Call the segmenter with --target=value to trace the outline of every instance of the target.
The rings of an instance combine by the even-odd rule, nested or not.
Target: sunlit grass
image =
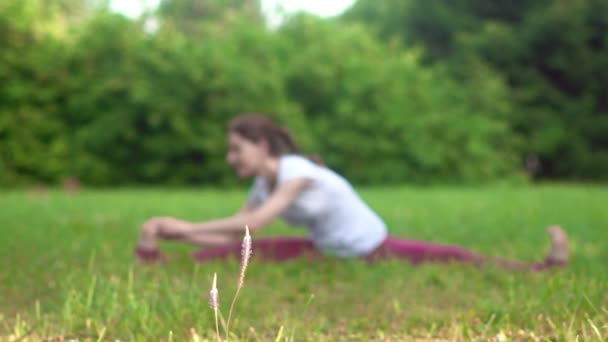
[[[278,265],[251,261],[230,327],[231,340],[260,341],[277,340],[356,341],[440,338],[451,340],[465,339],[566,340],[603,340],[608,336],[608,187],[553,185],[530,188],[368,188],[360,192],[385,219],[394,235],[463,245],[484,254],[535,261],[542,259],[550,244],[544,228],[554,223],[562,224],[572,238],[572,263],[567,269],[543,274],[516,273],[458,265],[428,265],[416,267],[399,261],[370,265],[358,261],[329,259],[319,262],[301,260]],[[83,340],[216,340],[215,317],[206,300],[216,271],[220,294],[234,294],[239,276],[239,260],[195,264],[190,258],[193,247],[173,244],[162,244],[170,259],[165,265],[143,266],[134,261],[132,251],[140,224],[151,216],[170,215],[192,220],[202,220],[227,215],[238,209],[245,195],[244,191],[127,189],[75,193],[26,191],[0,193],[0,340],[32,340],[68,338]],[[306,231],[277,223],[260,234],[302,234]],[[220,301],[220,311],[227,313],[231,300]]]

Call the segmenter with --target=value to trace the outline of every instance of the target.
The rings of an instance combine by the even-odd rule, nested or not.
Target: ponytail
[[[270,135],[271,139],[276,139],[275,145],[277,150],[278,150],[276,154],[279,155],[290,153],[299,154],[300,150],[291,133],[288,129],[280,126],[273,127],[273,131]]]

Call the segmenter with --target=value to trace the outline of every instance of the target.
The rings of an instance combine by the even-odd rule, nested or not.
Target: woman
[[[461,247],[400,239],[388,235],[384,222],[361,198],[345,179],[328,168],[298,154],[298,148],[289,132],[262,114],[246,114],[234,118],[229,125],[228,136],[229,148],[226,160],[235,170],[238,176],[244,178],[254,177],[254,182],[245,205],[238,213],[230,217],[203,222],[188,222],[169,217],[153,218],[143,224],[141,234],[136,253],[141,260],[148,261],[160,260],[164,258],[158,249],[157,239],[177,240],[205,247],[193,255],[195,260],[202,261],[240,255],[240,240],[247,225],[253,233],[259,231],[281,216],[291,225],[305,226],[308,230],[308,238],[286,237],[253,239],[253,249],[256,256],[269,260],[282,261],[303,256],[316,257],[329,254],[341,257],[359,257],[369,260],[385,259],[393,257],[405,259],[415,263],[430,261],[456,261],[479,265],[484,265],[491,260]],[[552,237],[552,249],[543,262],[531,263],[494,259],[495,264],[506,269],[531,270],[543,270],[556,266],[565,266],[568,261],[568,243],[566,234],[558,225],[547,229]]]

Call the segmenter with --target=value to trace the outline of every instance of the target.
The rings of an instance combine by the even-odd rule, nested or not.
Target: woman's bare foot
[[[569,247],[567,234],[565,232],[561,227],[557,225],[549,226],[547,230],[551,236],[552,240],[552,246],[551,250],[548,255],[545,259],[545,263],[549,265],[566,265],[569,260]]]

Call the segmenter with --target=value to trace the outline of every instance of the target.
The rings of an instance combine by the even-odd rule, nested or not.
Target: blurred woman
[[[460,262],[481,266],[490,263],[506,269],[521,270],[544,270],[557,266],[565,266],[568,261],[568,240],[564,231],[558,226],[549,226],[548,231],[552,239],[552,247],[544,261],[529,263],[482,256],[463,247],[397,238],[388,234],[386,224],[362,199],[347,180],[315,159],[311,159],[301,154],[290,132],[262,114],[246,114],[235,117],[229,124],[227,161],[241,178],[253,178],[253,184],[245,204],[239,212],[229,217],[201,222],[190,222],[170,217],[159,217],[150,219],[143,224],[136,252],[137,256],[143,261],[155,261],[165,259],[158,247],[158,239],[176,240],[205,247],[192,255],[196,261],[203,261],[240,255],[240,242],[246,225],[255,233],[271,224],[277,218],[282,217],[288,224],[305,227],[308,231],[307,237],[277,237],[253,239],[253,251],[256,256],[266,260],[281,261],[302,257],[316,258],[326,255],[348,258],[356,257],[371,261],[392,258],[404,259],[414,263],[433,262]]]

